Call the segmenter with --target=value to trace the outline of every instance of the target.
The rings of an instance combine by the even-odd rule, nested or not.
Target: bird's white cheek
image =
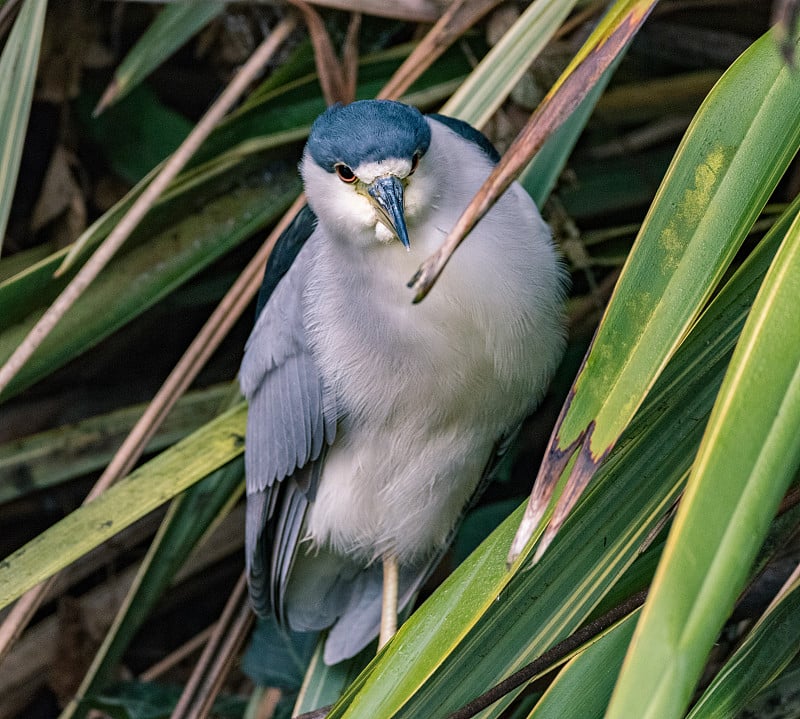
[[[314,199],[309,203],[324,226],[338,228],[351,239],[363,236],[367,229],[373,229],[378,218],[374,209],[366,198],[356,192],[354,186],[342,182],[332,173],[327,172],[313,162],[309,157],[305,156],[301,164],[301,169],[307,196]]]
[[[381,242],[387,244],[392,242],[396,240],[394,233],[389,229],[386,225],[379,221],[375,227],[375,234],[377,239]]]
[[[339,225],[348,227],[351,241],[369,240],[374,237],[384,242],[382,231],[391,236],[391,232],[380,223],[378,214],[367,198],[352,190],[352,188],[347,188],[350,192],[342,193],[336,203]]]
[[[316,203],[315,210],[322,216],[326,216],[328,226],[333,224],[344,230],[347,241],[360,245],[369,244],[377,240],[383,243],[391,242],[394,238],[393,232],[380,221],[380,216],[367,198],[355,190],[352,186],[343,184],[338,186],[329,187],[324,201]]]

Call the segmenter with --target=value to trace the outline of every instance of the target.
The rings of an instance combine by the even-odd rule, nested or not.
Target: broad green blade
[[[660,565],[609,710],[609,719],[632,717],[667,719],[682,716],[700,677],[709,652],[742,587],[780,501],[800,463],[800,324],[797,320],[797,308],[800,301],[800,218],[796,218],[771,266],[750,312],[718,397]]]
[[[111,459],[126,436],[145,410],[146,405],[134,405],[117,410],[0,445],[0,503],[8,502],[28,495],[33,492],[46,490],[73,479],[102,469]],[[179,400],[145,450],[144,454],[152,454],[167,448],[218,415],[221,398],[229,391],[228,385],[216,385],[205,389],[189,392]]]
[[[686,719],[723,719],[739,715],[748,703],[781,673],[800,650],[800,576],[796,569],[778,595],[714,679],[688,715]]]
[[[76,694],[61,714],[59,719],[79,719],[86,716],[89,708],[83,699],[98,696],[113,677],[123,654],[138,630],[147,618],[193,549],[212,527],[215,520],[230,509],[231,503],[244,488],[244,463],[239,457],[192,486],[173,502],[137,574],[133,584],[117,614]]]
[[[588,498],[577,507],[541,563],[525,571],[525,555],[510,572],[505,569],[504,545],[509,541],[521,512],[516,512],[484,542],[401,628],[397,635],[356,680],[330,715],[330,719],[372,716],[385,718],[430,716],[429,707],[442,708],[436,717],[446,716],[574,631],[618,584],[624,584],[638,556],[640,546],[681,491],[738,334],[775,251],[800,206],[800,199],[784,216],[710,306],[659,379],[653,392],[602,468]],[[640,584],[626,591],[638,591]]]
[[[79,508],[0,562],[0,608],[6,606],[26,591],[71,563],[134,522],[240,455],[243,451],[246,416],[246,407],[243,402],[135,471],[92,502]]]
[[[176,2],[167,4],[150,26],[134,45],[120,64],[115,72],[113,81],[105,92],[97,110],[98,112],[123,97],[208,23],[225,10],[225,3],[220,0],[192,0],[192,2]]]
[[[0,56],[0,255],[13,198],[29,118],[47,4],[46,0],[25,0],[16,19]]]
[[[793,707],[797,707],[798,688],[800,684],[800,657],[796,657],[784,671],[772,680],[768,686],[751,702],[746,707],[741,717],[755,717],[766,719],[770,717],[777,719],[786,719],[790,716],[796,719],[797,715],[796,708],[793,714],[788,714],[782,709],[787,708],[791,711]]]
[[[569,662],[561,671],[529,715],[528,719],[602,719],[612,692],[617,673],[621,665],[640,613],[638,609],[610,629]]]
[[[555,485],[573,454],[575,458],[548,540],[631,419],[716,286],[800,144],[800,74],[785,66],[771,32],[754,43],[725,73],[696,114],[659,189],[626,264],[581,371],[564,406],[538,477],[528,515],[511,552],[518,554],[539,523]]]
[[[464,120],[481,128],[489,120],[522,77],[532,62],[544,48],[575,5],[578,0],[534,0],[498,43],[492,49],[442,108],[441,112]]]

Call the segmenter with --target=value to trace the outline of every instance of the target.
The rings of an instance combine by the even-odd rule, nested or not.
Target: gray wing
[[[267,613],[274,604],[276,596],[275,581],[285,577],[286,568],[280,567],[276,576],[270,571],[274,546],[289,555],[277,558],[288,563],[296,547],[308,497],[313,494],[318,476],[314,468],[325,446],[333,442],[336,430],[336,401],[333,393],[324,383],[308,346],[302,312],[302,294],[313,243],[307,243],[278,283],[262,310],[247,343],[240,374],[240,386],[249,403],[245,456],[247,496],[246,529],[246,557],[252,604],[259,614]],[[290,495],[296,495],[288,515],[270,523],[281,493],[281,482],[288,477],[292,477]]]
[[[333,441],[336,424],[336,405],[333,393],[325,386],[308,346],[302,313],[302,294],[308,253],[304,246],[293,265],[280,282],[261,313],[247,343],[240,374],[240,386],[250,404],[247,431],[247,492],[264,490],[319,456],[324,443]]]

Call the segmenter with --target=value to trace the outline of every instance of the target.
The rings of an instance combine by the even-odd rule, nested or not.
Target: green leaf
[[[638,609],[610,629],[570,661],[559,673],[530,714],[528,719],[602,719],[612,692],[615,680],[640,613]]]
[[[777,596],[706,690],[688,715],[686,719],[725,719],[739,714],[768,684],[785,669],[800,650],[800,578],[796,569]]]
[[[515,555],[538,524],[552,489],[574,455],[570,477],[543,548],[630,420],[718,283],[800,144],[800,75],[784,65],[771,32],[753,44],[725,73],[692,121],[642,226],[581,371],[574,384],[555,430],[532,497],[531,511],[514,544]]]
[[[582,449],[594,462],[611,447],[715,286],[800,144],[800,77],[781,61],[771,32],[759,40],[728,70],[695,116],[647,216],[597,334],[584,370],[576,381],[571,406],[558,431],[558,446],[564,448],[587,431],[589,417],[596,421]]]
[[[255,628],[251,635],[250,642],[242,660],[242,669],[256,685],[280,688],[284,693],[293,694],[299,692],[307,666],[311,660],[317,641],[317,634],[313,632],[297,632],[278,626],[277,621],[274,617],[259,618]]]
[[[793,223],[761,287],[739,341],[711,417],[649,597],[607,715],[612,719],[632,716],[665,718],[682,716],[702,671],[705,660],[742,587],[776,510],[800,462],[800,325],[796,315],[800,294],[800,216]]]
[[[190,2],[176,2],[168,4],[163,8],[154,21],[131,49],[116,70],[113,81],[104,94],[99,106],[98,111],[121,99],[142,81],[149,73],[163,62],[201,29],[225,10],[225,3],[220,0],[194,0]]]
[[[604,159],[601,167],[590,159],[573,158],[569,163],[577,178],[577,184],[559,188],[558,195],[569,215],[578,221],[611,212],[622,212],[649,206],[675,154],[675,146],[660,146],[644,152]]]
[[[354,680],[375,655],[378,642],[373,642],[353,658],[332,666],[326,665],[323,660],[324,636],[318,643],[315,651],[307,668],[303,682],[294,705],[292,716],[315,710],[335,703],[347,687],[351,685]]]
[[[0,189],[0,254],[4,239],[26,133],[32,99],[47,4],[45,0],[25,0],[15,21],[0,57]]]
[[[800,657],[796,657],[783,672],[771,680],[770,684],[751,702],[746,706],[741,718],[758,717],[758,719],[787,719],[787,717],[797,717],[800,704]]]
[[[153,90],[146,86],[136,88],[125,100],[97,118],[91,118],[90,111],[94,96],[81,95],[76,103],[77,116],[86,135],[100,147],[109,165],[118,176],[132,184],[137,183],[179,146],[192,129],[192,123],[177,112],[164,105]]]
[[[242,403],[141,467],[92,502],[78,509],[0,562],[0,608],[6,606],[26,591],[66,566],[129,525],[241,454],[243,450],[246,408]]]
[[[135,405],[9,442],[0,445],[0,504],[19,498],[32,492],[45,490],[67,481],[101,469],[108,463],[124,438],[145,410],[146,405]],[[225,385],[189,392],[179,400],[156,435],[147,445],[144,454],[152,454],[175,443],[217,415],[221,399],[230,389]]]

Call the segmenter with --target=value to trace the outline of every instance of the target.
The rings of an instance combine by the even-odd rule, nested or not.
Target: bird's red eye
[[[420,158],[420,153],[415,153],[412,158],[410,170],[408,174],[411,175],[415,172],[419,164]]]
[[[357,179],[355,174],[350,167],[342,163],[339,163],[334,166],[334,168],[337,174],[342,181],[348,183],[353,183]]]

